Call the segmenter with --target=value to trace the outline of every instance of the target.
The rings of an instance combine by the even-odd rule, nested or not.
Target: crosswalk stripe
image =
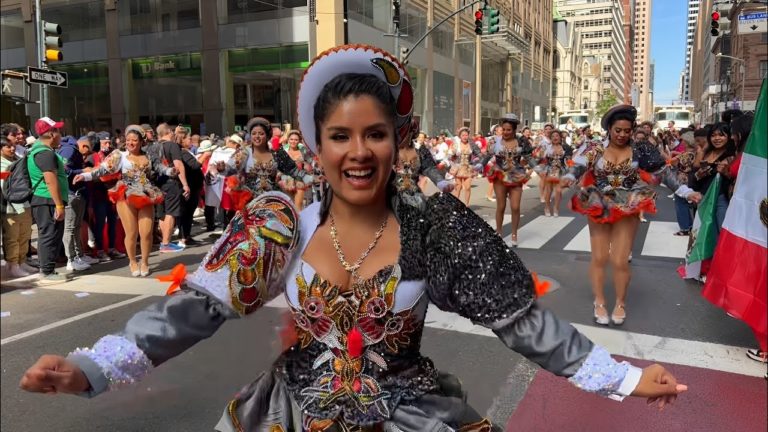
[[[686,254],[688,243],[688,236],[677,236],[671,235],[679,229],[677,222],[663,222],[651,221],[643,244],[642,255],[647,256],[656,256],[680,258],[684,258]]]
[[[580,332],[596,343],[602,346],[612,354],[641,359],[703,368],[757,377],[763,376],[766,367],[748,358],[745,354],[746,348],[719,344],[644,334],[579,324],[571,324]],[[430,306],[424,323],[428,327],[484,336],[497,337],[490,329],[474,324],[469,320],[451,313]]]
[[[573,251],[578,251],[591,252],[591,246],[589,232],[589,226],[585,225],[579,232],[565,247],[564,250]]]
[[[518,247],[530,249],[539,249],[554,237],[574,219],[573,217],[558,217],[556,218],[544,216],[538,216],[537,218],[520,228],[518,234]],[[511,240],[511,235],[504,239],[507,241]]]

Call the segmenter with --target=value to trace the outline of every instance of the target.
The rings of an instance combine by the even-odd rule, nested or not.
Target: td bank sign
[[[159,72],[171,71],[175,71],[177,68],[175,60],[168,60],[163,62],[158,62],[144,63],[140,64],[142,74],[146,75]]]
[[[156,78],[175,76],[191,76],[200,75],[201,71],[200,66],[200,57],[199,53],[190,53],[186,54],[159,57],[131,59],[132,77],[138,79]]]

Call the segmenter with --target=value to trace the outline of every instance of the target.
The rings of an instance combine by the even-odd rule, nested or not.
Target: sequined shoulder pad
[[[248,203],[242,212],[238,212],[232,220],[224,233],[204,259],[197,271],[187,278],[186,282],[193,288],[211,295],[241,315],[249,314],[284,291],[285,274],[291,258],[299,243],[299,228],[298,213],[289,197],[279,192],[268,192],[260,195]]]
[[[425,268],[428,293],[431,301],[441,309],[457,313],[479,324],[494,328],[501,323],[507,323],[526,313],[534,301],[534,289],[531,275],[517,255],[507,247],[501,238],[489,227],[487,223],[452,195],[440,193],[429,198],[425,214],[427,224],[424,245],[426,259]]]
[[[637,161],[639,168],[649,172],[654,172],[664,167],[666,163],[666,160],[657,147],[646,141],[644,142],[638,142],[633,144],[633,159]]]

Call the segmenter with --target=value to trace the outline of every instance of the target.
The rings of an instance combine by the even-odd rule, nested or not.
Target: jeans
[[[112,203],[107,200],[93,200],[92,206],[94,218],[93,230],[94,234],[94,239],[97,251],[103,251],[105,246],[103,236],[105,220],[107,221],[108,249],[115,249],[117,215]]]
[[[675,204],[675,208],[677,220],[679,226],[681,231],[687,231],[692,228],[693,220],[693,214],[692,209],[687,200],[678,196],[674,197]]]
[[[724,221],[729,203],[728,199],[725,194],[720,193],[717,197],[715,205],[716,219],[717,223],[716,228],[717,233],[719,234]]]
[[[44,275],[49,275],[55,272],[56,261],[58,256],[59,248],[62,243],[64,231],[64,221],[55,221],[55,206],[49,205],[32,206],[32,212],[38,227],[38,255],[40,268],[40,272]]]
[[[86,207],[86,201],[84,196],[75,192],[70,192],[68,196],[68,203],[65,209],[64,231],[63,238],[65,254],[69,260],[83,256],[83,251],[81,235],[81,231],[82,223]]]

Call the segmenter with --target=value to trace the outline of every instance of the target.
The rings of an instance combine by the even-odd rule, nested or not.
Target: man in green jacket
[[[29,150],[27,162],[33,193],[30,203],[35,221],[38,227],[38,252],[41,274],[38,283],[44,285],[65,282],[67,277],[56,272],[55,267],[58,253],[63,239],[66,202],[68,195],[68,184],[65,169],[65,162],[54,150],[59,147],[61,139],[60,129],[64,126],[64,122],[57,122],[47,117],[43,117],[35,122],[35,129],[38,139]]]

